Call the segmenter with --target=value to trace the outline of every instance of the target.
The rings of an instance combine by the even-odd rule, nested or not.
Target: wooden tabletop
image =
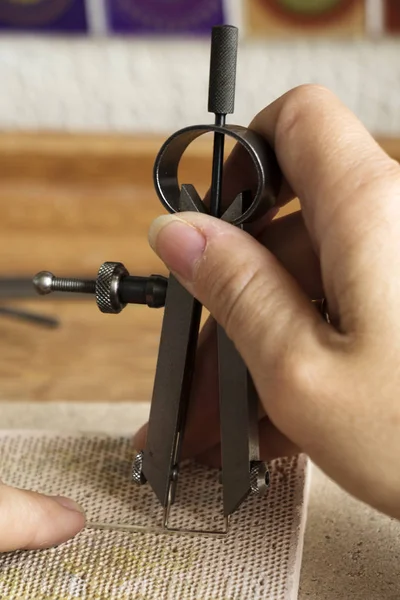
[[[105,260],[123,261],[132,274],[166,273],[164,267],[147,245],[147,230],[150,222],[163,211],[155,195],[152,180],[152,168],[161,140],[153,138],[138,139],[120,136],[99,136],[19,134],[2,134],[0,138],[0,276],[32,276],[43,268],[59,275],[94,276]],[[3,305],[23,308],[59,317],[62,324],[58,330],[48,330],[0,316],[0,399],[23,400],[65,400],[100,401],[149,400],[151,393],[163,311],[130,305],[121,315],[102,315],[92,300],[72,301],[32,298],[27,300],[2,300]],[[199,143],[186,156],[180,172],[182,182],[193,182],[200,192],[206,192],[210,174],[209,142]],[[399,143],[387,139],[383,144],[396,159],[400,156]],[[299,208],[295,201],[284,212]]]

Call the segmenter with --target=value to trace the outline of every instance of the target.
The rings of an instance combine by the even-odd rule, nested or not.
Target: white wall
[[[179,41],[104,39],[55,39],[2,36],[0,40],[0,129],[45,129],[93,131],[148,132],[170,132],[183,126],[210,120],[206,111],[209,50],[209,41]],[[400,42],[392,41],[305,41],[259,43],[242,42],[239,54],[237,108],[234,121],[245,125],[257,111],[288,89],[301,83],[316,82],[330,87],[362,120],[374,134],[400,135]]]

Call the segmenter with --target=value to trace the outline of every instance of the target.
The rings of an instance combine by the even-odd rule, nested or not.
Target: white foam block
[[[0,556],[0,597],[9,599],[34,598],[91,600],[95,598],[149,600],[295,600],[298,596],[299,579],[306,515],[308,470],[306,457],[278,460],[271,463],[271,487],[266,498],[250,497],[232,518],[230,531],[225,538],[171,536],[86,529],[73,540],[56,549],[11,553]],[[110,524],[157,525],[161,518],[161,509],[148,486],[138,488],[130,482],[130,472],[134,452],[130,438],[111,435],[66,434],[22,431],[5,431],[0,433],[0,475],[7,484],[51,494],[72,496],[85,510],[88,520]],[[173,524],[181,527],[214,529],[221,526],[221,491],[216,472],[194,464],[187,464],[182,471],[177,501],[172,514]]]

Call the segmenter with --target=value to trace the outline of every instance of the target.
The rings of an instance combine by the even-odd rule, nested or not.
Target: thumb
[[[0,483],[0,553],[20,549],[35,549],[51,547],[66,541],[74,536],[84,527],[85,519],[80,507],[73,501],[63,497],[53,497],[41,495],[33,492],[16,489]]]
[[[328,327],[292,277],[269,251],[247,233],[227,223],[209,216],[195,213],[181,213],[159,217],[152,225],[149,234],[150,244],[167,266],[187,289],[206,307],[227,332],[245,361],[252,375],[260,397],[273,423],[298,444],[296,431],[288,431],[287,416],[282,402],[275,402],[273,407],[262,390],[268,385],[268,398],[275,396],[271,387],[279,381],[287,386],[290,378],[308,378],[307,368],[321,351],[321,331]],[[282,396],[282,385],[278,393]]]

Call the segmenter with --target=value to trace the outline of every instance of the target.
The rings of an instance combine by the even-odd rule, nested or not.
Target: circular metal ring
[[[235,140],[248,154],[254,168],[257,180],[257,187],[249,207],[239,216],[230,221],[233,225],[238,225],[256,220],[265,214],[276,202],[276,182],[274,176],[278,171],[275,155],[263,137],[253,131],[243,127],[234,125],[221,126],[215,125],[196,125],[182,129],[171,136],[162,146],[157,156],[154,167],[154,182],[155,188],[161,202],[170,213],[179,213],[180,186],[178,179],[178,170],[180,161],[187,148],[194,140],[207,133],[221,133]]]

